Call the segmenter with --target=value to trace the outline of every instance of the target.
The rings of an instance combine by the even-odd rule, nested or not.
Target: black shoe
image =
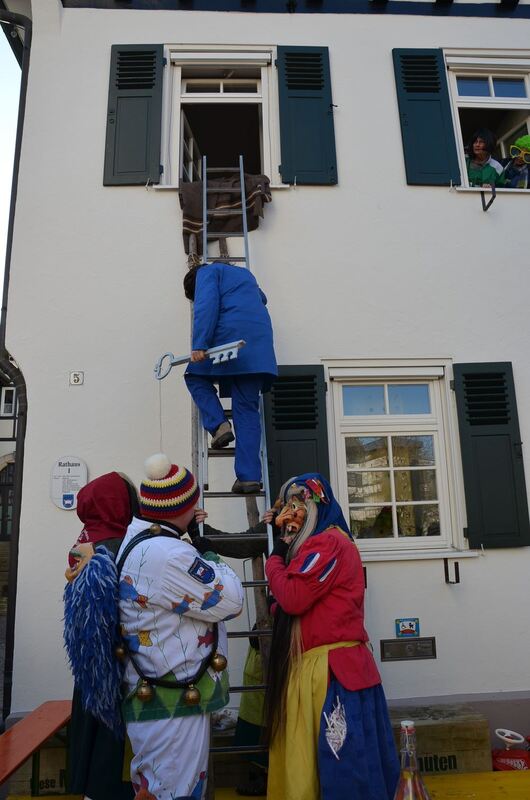
[[[229,421],[226,420],[219,425],[212,437],[211,446],[212,449],[221,449],[225,447],[235,439],[231,426]]]
[[[261,488],[261,483],[258,481],[242,481],[237,478],[232,487],[232,492],[238,494],[256,494],[260,492]]]

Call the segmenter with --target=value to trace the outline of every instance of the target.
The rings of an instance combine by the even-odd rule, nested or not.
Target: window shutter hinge
[[[468,527],[464,527],[463,530],[463,534],[465,539],[469,539]]]
[[[162,164],[160,164],[159,167],[159,173],[160,175],[163,174],[164,170],[164,168]]]
[[[165,57],[163,57],[162,61],[162,65],[163,67],[167,66],[167,58]]]
[[[278,66],[278,59],[275,59],[274,62],[274,64],[277,68]]]
[[[450,380],[449,386],[450,384],[450,389],[454,391],[455,389],[455,382],[454,380]]]
[[[325,380],[324,382],[325,391],[327,394],[328,390],[328,384]]]

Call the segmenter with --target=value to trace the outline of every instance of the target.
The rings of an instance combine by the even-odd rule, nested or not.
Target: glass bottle
[[[394,800],[430,800],[430,796],[421,778],[418,768],[416,750],[416,734],[414,722],[410,720],[405,720],[401,722],[401,730],[400,734],[401,742],[400,746],[401,754],[401,767],[400,776],[394,797]]]

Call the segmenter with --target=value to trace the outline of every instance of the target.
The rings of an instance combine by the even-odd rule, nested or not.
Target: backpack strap
[[[146,675],[137,663],[123,640],[123,644],[132,665],[141,680],[145,683],[166,688],[179,689],[185,689],[197,683],[211,664],[217,650],[218,642],[218,624],[213,622],[213,641],[211,650],[202,661],[196,673],[183,681],[161,679]],[[137,545],[146,540],[159,537],[165,537],[179,540],[177,533],[172,533],[164,529],[157,523],[153,523],[150,527],[139,533],[127,544],[116,565],[118,582],[125,562],[129,554]]]
[[[116,564],[118,580],[119,580],[125,561],[130,553],[137,545],[143,541],[160,536],[179,540],[178,535],[162,529],[160,525],[154,522],[150,527],[140,532],[128,543]]]

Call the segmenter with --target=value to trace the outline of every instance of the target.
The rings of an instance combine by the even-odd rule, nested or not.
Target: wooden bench
[[[42,746],[44,742],[64,727],[69,722],[71,715],[71,700],[57,700],[44,703],[15,724],[0,736],[0,786],[30,757]]]

